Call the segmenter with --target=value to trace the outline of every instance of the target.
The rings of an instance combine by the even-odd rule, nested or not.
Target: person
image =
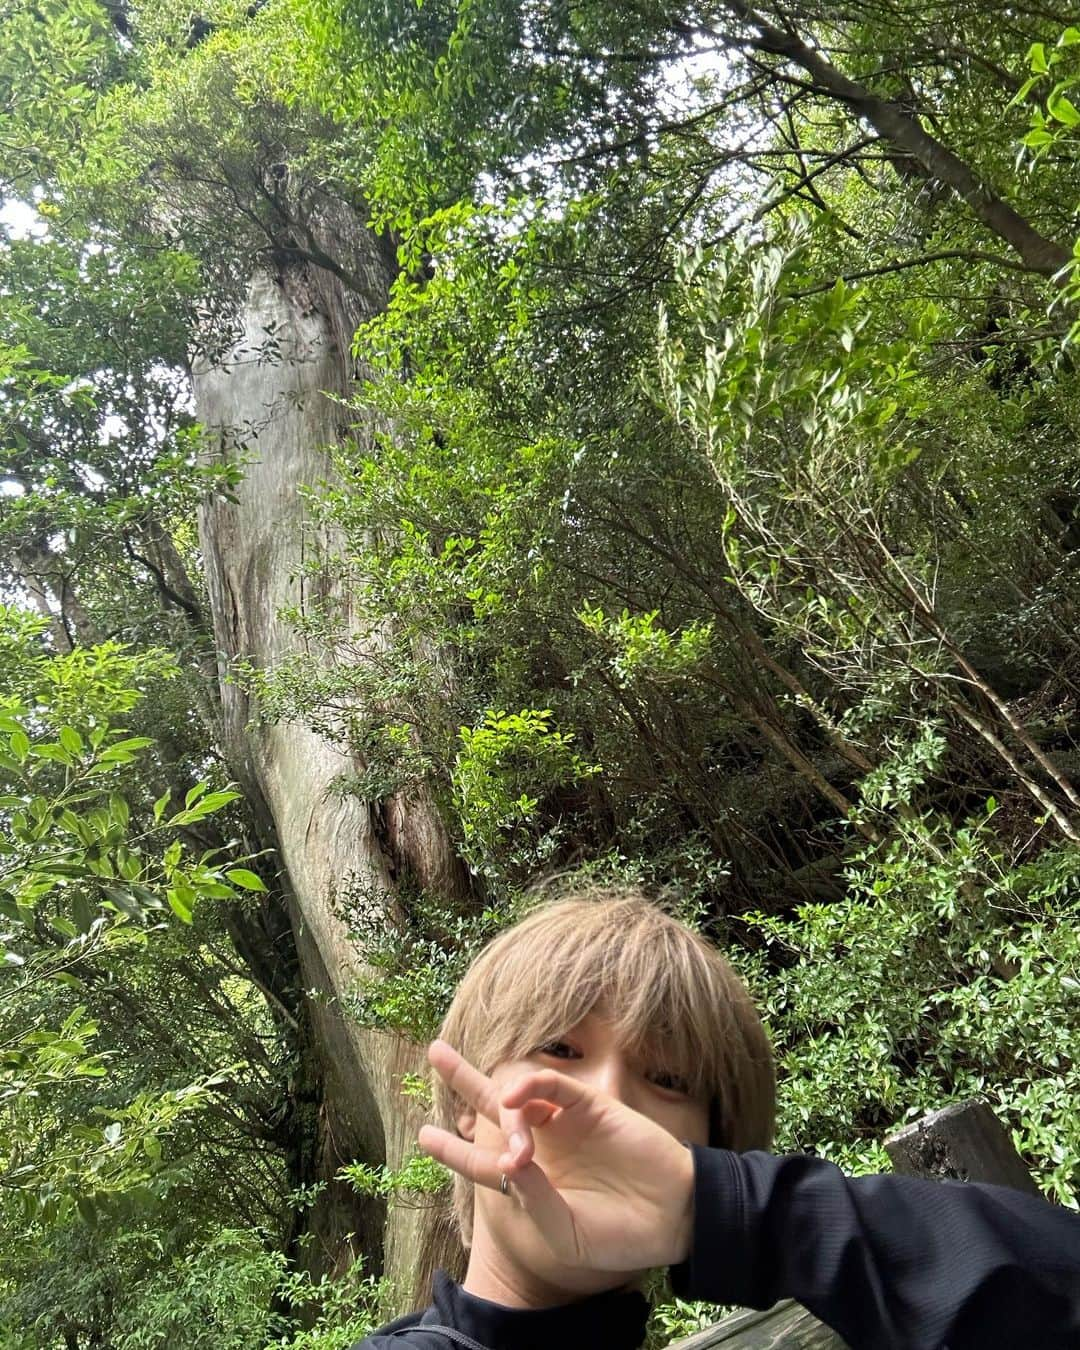
[[[420,1146],[454,1172],[454,1210],[469,1257],[461,1284],[438,1271],[431,1307],[395,1320],[354,1350],[446,1350],[453,1345],[478,1350],[636,1350],[644,1336],[648,1305],[637,1286],[648,1270],[668,1266],[680,1297],[760,1308],[794,1297],[857,1350],[911,1350],[1080,1347],[1080,1216],[1005,1188],[887,1176],[849,1178],[821,1158],[770,1155],[775,1085],[768,1043],[748,994],[719,952],[642,896],[627,894],[549,902],[490,944],[467,973],[428,1057],[435,1071],[435,1122],[420,1130]]]

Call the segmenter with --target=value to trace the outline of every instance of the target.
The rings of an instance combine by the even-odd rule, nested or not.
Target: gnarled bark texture
[[[415,1146],[416,1110],[400,1092],[401,1074],[422,1068],[422,1051],[396,1037],[356,1027],[337,1006],[363,972],[363,957],[352,941],[341,903],[359,896],[394,922],[396,877],[446,892],[460,892],[464,879],[434,808],[423,800],[367,802],[335,790],[336,780],[362,768],[349,752],[296,722],[267,723],[228,670],[237,657],[266,670],[296,651],[302,639],[281,611],[311,604],[313,582],[304,567],[336,543],[315,520],[302,491],[333,476],[327,448],[346,430],[363,435],[362,415],[334,401],[356,384],[350,342],[357,324],[384,308],[394,267],[385,250],[346,207],[324,206],[312,227],[322,251],[340,262],[336,269],[293,255],[277,274],[262,269],[252,277],[233,350],[193,371],[197,412],[208,433],[208,453],[244,455],[244,477],[234,503],[218,496],[202,506],[200,529],[220,664],[225,744],[231,765],[279,858],[305,989],[310,1054],[305,1070],[312,1154],[299,1174],[326,1181],[349,1160],[399,1165]],[[426,1237],[423,1211],[396,1208],[384,1228],[381,1207],[338,1183],[328,1186],[308,1220],[316,1239],[308,1264],[338,1270],[357,1248],[408,1291],[419,1267],[443,1259]],[[323,655],[312,646],[307,654],[317,663]]]

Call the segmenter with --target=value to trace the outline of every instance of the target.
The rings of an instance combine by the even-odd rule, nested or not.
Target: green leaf
[[[223,790],[208,794],[198,804],[198,810],[205,814],[215,811],[228,804],[240,798],[241,794],[234,790]]]
[[[23,730],[19,729],[12,733],[9,739],[11,751],[18,761],[24,761],[30,750],[30,739]]]
[[[146,737],[132,737],[114,743],[101,752],[99,756],[99,762],[103,764],[130,763],[134,758],[136,752],[153,745],[153,739]]]
[[[194,898],[189,888],[170,888],[167,893],[167,899],[170,907],[180,920],[186,924],[191,924],[193,920],[193,911],[189,897]]]
[[[226,871],[225,875],[230,882],[244,889],[261,893],[267,893],[267,888],[259,876],[248,869],[242,868],[237,868]]]
[[[237,799],[242,795],[237,791],[225,790],[207,794],[195,803],[193,807],[175,814],[167,823],[171,826],[178,826],[190,824],[200,820],[220,809],[225,805]]]
[[[1059,88],[1054,90],[1048,98],[1046,104],[1048,113],[1057,121],[1070,128],[1080,125],[1080,113],[1075,106]]]
[[[119,823],[121,827],[125,827],[129,824],[130,816],[130,811],[126,800],[118,794],[114,793],[109,796],[109,808],[111,816]]]
[[[44,743],[33,746],[30,753],[36,758],[48,761],[61,763],[69,767],[74,767],[78,762],[75,755],[58,743]]]
[[[142,920],[143,912],[137,901],[128,891],[110,886],[103,886],[102,890],[114,907],[131,919]]]
[[[81,934],[85,934],[89,932],[98,913],[97,908],[84,893],[78,893],[72,903],[72,912],[75,924]]]
[[[1042,83],[1042,77],[1038,75],[1029,76],[1024,82],[1013,97],[1005,107],[1010,109],[1023,103],[1034,88],[1038,85]]]
[[[84,747],[82,738],[76,730],[69,726],[63,726],[59,732],[59,740],[64,749],[74,756],[82,756]]]
[[[229,886],[216,882],[200,881],[198,891],[200,895],[212,899],[231,900],[235,898],[235,891]]]
[[[144,908],[160,910],[165,907],[164,901],[158,892],[136,881],[132,881],[128,888],[133,896]]]

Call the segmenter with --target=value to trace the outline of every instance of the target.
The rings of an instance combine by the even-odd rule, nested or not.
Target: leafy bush
[[[460,728],[460,746],[451,775],[454,800],[463,833],[463,854],[475,872],[498,874],[505,869],[505,854],[511,852],[517,830],[533,822],[544,790],[566,783],[575,784],[600,771],[599,766],[586,763],[573,747],[574,735],[555,728],[551,709],[523,709],[517,713],[488,710],[479,726]],[[543,836],[533,858],[533,866],[541,866],[554,847],[557,830],[552,829]]]
[[[805,904],[789,916],[750,915],[742,921],[761,948],[743,962],[774,1037],[780,1078],[779,1146],[788,1150],[812,1149],[854,1172],[890,1169],[879,1142],[891,1129],[954,1100],[975,1096],[988,1100],[1012,1133],[1013,1141],[1049,1197],[1075,1205],[1080,1184],[1080,1121],[1074,1108],[1080,1093],[1080,849],[1050,847],[1032,861],[1007,864],[992,827],[993,806],[981,820],[956,829],[933,815],[910,818],[886,846],[865,851],[848,869],[846,898],[831,904]]]

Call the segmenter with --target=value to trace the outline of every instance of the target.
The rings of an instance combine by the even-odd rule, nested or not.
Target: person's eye
[[[663,1090],[684,1095],[688,1095],[690,1091],[689,1083],[686,1079],[677,1074],[662,1070],[656,1070],[648,1074],[649,1081]]]
[[[571,1059],[577,1057],[578,1053],[569,1043],[561,1040],[556,1040],[540,1046],[538,1053],[561,1059]]]

